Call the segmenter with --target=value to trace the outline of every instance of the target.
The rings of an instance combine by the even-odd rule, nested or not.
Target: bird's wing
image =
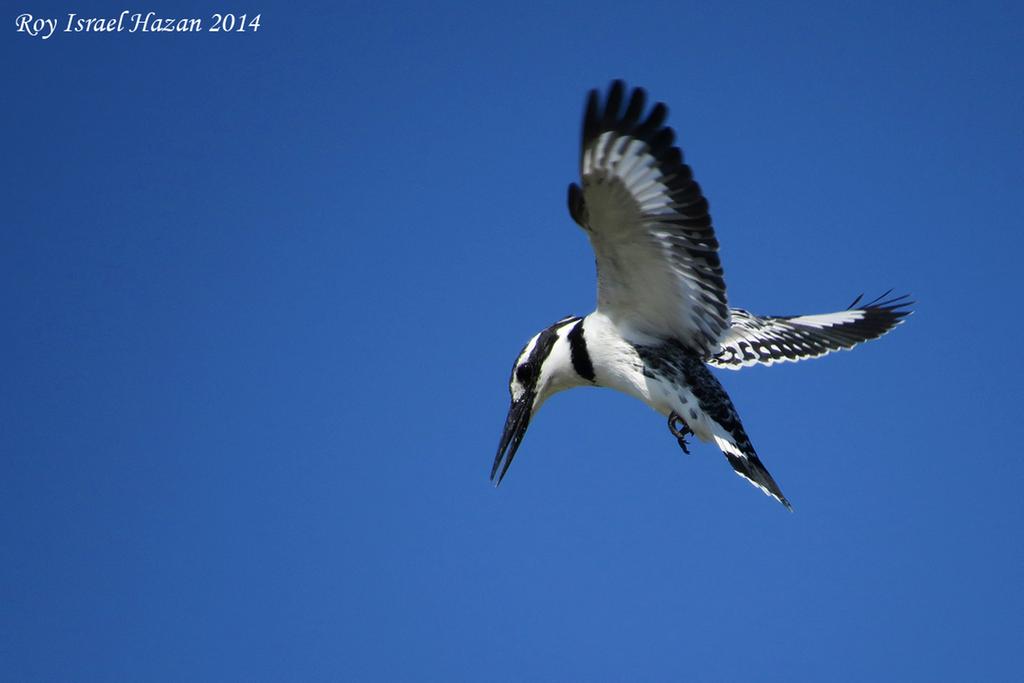
[[[596,256],[598,283],[598,310],[626,329],[661,338],[674,338],[702,355],[710,355],[727,326],[728,314],[725,285],[707,202],[674,141],[674,131],[664,123],[668,108],[657,102],[645,116],[645,90],[636,87],[627,95],[623,81],[613,81],[603,102],[596,90],[590,92],[583,123],[581,165],[582,189],[574,184],[569,187],[569,208],[574,219],[587,231]]]
[[[862,342],[880,337],[898,325],[911,311],[907,308],[911,303],[906,296],[885,299],[888,293],[869,303],[858,307],[861,297],[857,298],[847,310],[825,314],[778,317],[759,317],[741,309],[731,309],[731,325],[722,338],[718,349],[707,363],[720,368],[738,369],[756,364],[771,365],[775,363],[815,358],[838,350],[849,349]]]

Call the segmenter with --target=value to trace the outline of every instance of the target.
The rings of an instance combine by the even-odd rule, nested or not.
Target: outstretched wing
[[[621,328],[660,338],[674,338],[702,355],[710,355],[728,324],[725,283],[707,203],[674,141],[674,131],[663,124],[668,110],[659,102],[645,115],[645,90],[633,88],[626,102],[626,85],[614,80],[603,103],[596,89],[590,92],[584,117],[580,166],[582,188],[574,184],[569,187],[569,208],[574,219],[587,231],[596,256],[598,284],[598,308]]]
[[[832,313],[789,317],[759,317],[741,309],[731,309],[731,325],[721,339],[720,347],[708,363],[720,368],[737,369],[757,364],[770,365],[778,362],[797,361],[821,356],[837,350],[849,349],[862,342],[877,338],[887,333],[911,313],[908,307],[912,302],[905,296],[885,299],[888,293],[856,309],[861,297],[857,298],[847,310]]]

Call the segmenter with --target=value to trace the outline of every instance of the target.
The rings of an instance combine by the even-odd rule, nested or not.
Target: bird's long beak
[[[528,392],[518,400],[513,400],[510,407],[497,453],[495,458],[490,477],[496,486],[500,484],[507,471],[526,432],[531,418],[531,407],[533,403],[533,397]],[[502,470],[495,480],[500,465]]]

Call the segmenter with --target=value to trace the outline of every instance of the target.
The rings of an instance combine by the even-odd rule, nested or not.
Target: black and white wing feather
[[[884,299],[888,293],[869,303],[858,307],[861,297],[857,298],[847,310],[832,313],[800,316],[760,317],[741,309],[731,309],[731,325],[723,336],[718,350],[707,363],[720,368],[737,369],[758,364],[769,365],[781,362],[792,362],[822,356],[834,351],[849,349],[862,342],[878,338],[897,326],[911,312],[908,307],[911,303],[906,296]]]
[[[590,92],[584,118],[580,164],[582,188],[574,184],[569,187],[569,207],[574,220],[587,231],[596,256],[598,276],[598,309],[621,328],[660,338],[675,338],[699,354],[710,356],[728,325],[726,290],[708,205],[674,141],[674,131],[664,123],[668,108],[657,102],[645,116],[645,90],[633,88],[626,102],[626,85],[614,80],[603,103],[596,89]]]

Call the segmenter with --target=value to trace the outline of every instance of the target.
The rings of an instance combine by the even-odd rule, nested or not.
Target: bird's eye
[[[525,363],[517,367],[516,372],[516,376],[519,382],[524,385],[529,384],[533,374],[533,367],[529,363]]]

